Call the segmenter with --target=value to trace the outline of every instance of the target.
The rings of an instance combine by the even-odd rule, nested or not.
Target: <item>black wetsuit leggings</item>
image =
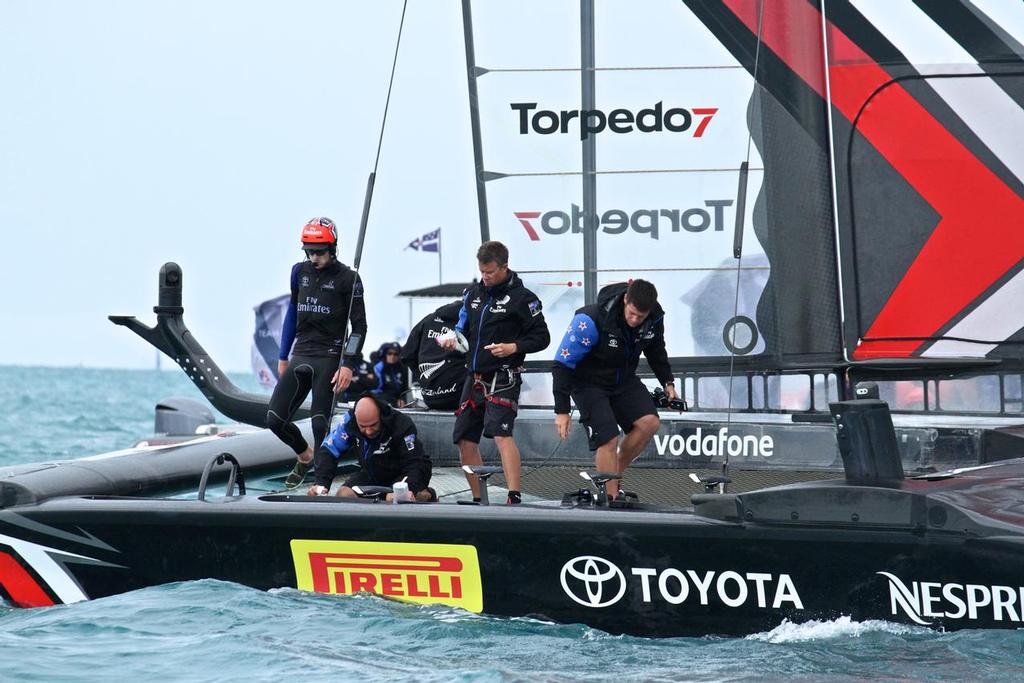
[[[314,451],[318,448],[326,436],[333,408],[334,396],[331,380],[339,365],[339,357],[293,356],[284,374],[280,377],[269,403],[267,417],[267,425],[277,437],[294,450],[297,455],[305,451],[308,445],[301,432],[290,420],[312,389],[311,424],[315,444]]]

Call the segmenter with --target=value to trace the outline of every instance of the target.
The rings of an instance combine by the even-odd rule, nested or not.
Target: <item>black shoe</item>
[[[507,499],[506,504],[511,505],[522,504],[521,493],[518,491],[509,491]]]
[[[639,501],[638,496],[636,493],[620,489],[613,500],[617,502],[624,502],[630,500],[638,502]]]
[[[430,498],[428,502],[438,502],[438,497],[435,489],[429,486],[425,488],[430,494]]]
[[[300,486],[304,481],[311,464],[297,460],[295,465],[285,480],[285,487],[290,490],[292,490]]]

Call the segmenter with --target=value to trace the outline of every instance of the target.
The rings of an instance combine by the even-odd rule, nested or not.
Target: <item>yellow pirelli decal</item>
[[[470,545],[311,540],[295,539],[290,542],[299,590],[346,595],[364,591],[411,603],[448,605],[479,613],[483,611],[482,587],[476,548]]]

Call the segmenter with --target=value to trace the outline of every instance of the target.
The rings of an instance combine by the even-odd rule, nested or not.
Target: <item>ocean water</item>
[[[202,394],[176,366],[166,371],[145,371],[101,369],[0,366],[0,462],[1,466],[81,457],[130,447],[139,439],[154,433],[154,408],[159,401],[171,397],[187,397],[207,404]],[[241,389],[256,393],[264,392],[251,374],[228,374]],[[214,410],[218,422],[230,422]]]
[[[443,607],[405,605],[370,596],[328,596],[287,589],[264,592],[217,580],[166,585],[74,605],[26,610],[0,603],[0,681],[172,680],[195,681],[363,680],[368,681],[618,681],[849,680],[1024,681],[1024,630],[939,632],[880,621],[857,623],[846,619],[798,624],[784,623],[770,631],[742,638],[649,639],[612,635],[584,626],[481,616]],[[0,466],[82,456],[126,447],[152,431],[154,403],[169,396],[203,397],[180,372],[0,367]],[[254,380],[245,375],[232,377],[246,390],[257,390]]]

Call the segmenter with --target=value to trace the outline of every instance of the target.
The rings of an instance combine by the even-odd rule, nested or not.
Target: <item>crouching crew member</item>
[[[451,335],[458,320],[462,302],[456,301],[440,307],[423,318],[412,330],[401,352],[402,361],[409,367],[420,386],[423,401],[429,409],[454,411],[458,406],[466,374],[466,354],[456,349],[447,349],[441,346],[441,340]]]
[[[507,503],[520,504],[520,454],[512,435],[521,386],[520,371],[525,355],[545,349],[551,341],[539,298],[524,286],[516,273],[508,268],[508,250],[501,242],[490,241],[482,244],[477,253],[481,281],[467,288],[455,329],[468,341],[467,366],[469,373],[465,380],[453,432],[453,440],[459,447],[461,464],[466,465],[483,464],[478,445],[482,435],[493,439],[499,451],[509,493]],[[474,499],[479,499],[479,482],[477,476],[466,474]],[[454,336],[443,341],[446,349],[456,348],[457,341]]]
[[[346,455],[358,458],[360,470],[347,479],[337,492],[337,496],[356,497],[353,486],[390,486],[399,481],[407,481],[409,499],[424,502],[436,500],[436,493],[428,486],[432,472],[432,465],[417,435],[416,426],[410,418],[373,396],[368,395],[359,399],[353,408],[346,413],[325,440],[317,454],[315,483],[308,490],[309,495],[327,495],[333,481],[338,460]],[[386,498],[392,501],[392,493]]]
[[[367,331],[362,285],[359,275],[337,260],[337,230],[332,220],[322,217],[312,219],[303,227],[301,240],[307,259],[292,266],[290,282],[291,297],[283,325],[278,371],[279,379],[268,405],[267,426],[296,453],[297,463],[285,482],[288,489],[301,485],[315,454],[291,419],[312,390],[311,425],[315,444],[319,445],[327,433],[334,405],[334,394],[345,390],[352,381],[353,369]],[[352,348],[341,364],[348,320],[352,323]]]
[[[380,346],[378,353],[378,360],[374,366],[374,372],[379,380],[372,392],[390,405],[401,408],[406,406],[406,394],[409,389],[408,372],[406,367],[400,358],[400,345],[396,342],[386,342]]]
[[[657,302],[657,291],[652,283],[642,280],[633,280],[628,287],[624,284],[609,285],[600,291],[596,303],[578,309],[556,352],[553,367],[553,388],[557,430],[561,439],[567,438],[570,428],[570,395],[580,412],[580,421],[587,430],[590,450],[596,451],[595,462],[598,471],[623,472],[645,447],[660,426],[657,409],[647,388],[636,375],[640,354],[645,355],[652,370],[670,398],[677,398],[664,340],[664,311]],[[607,487],[608,496],[613,497],[619,492],[619,481],[609,481]],[[618,443],[620,426],[626,436]]]

